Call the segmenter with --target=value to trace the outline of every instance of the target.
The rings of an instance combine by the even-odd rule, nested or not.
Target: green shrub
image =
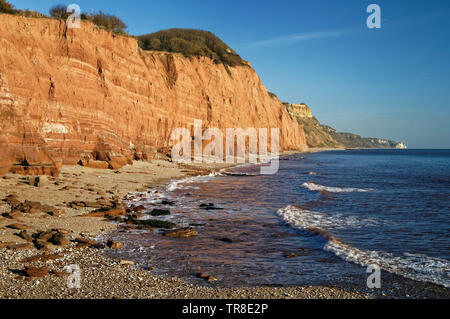
[[[39,12],[30,10],[15,10],[15,14],[18,15],[23,16],[29,18],[47,18],[47,16]]]
[[[90,20],[95,24],[100,27],[112,32],[120,34],[126,34],[127,25],[119,18],[117,16],[106,14],[100,11],[98,14],[91,15],[85,14],[85,19]]]
[[[138,38],[140,47],[145,50],[153,50],[180,53],[188,57],[193,56],[203,56],[211,58],[217,64],[222,63],[228,66],[232,66],[247,65],[241,57],[220,39],[212,33],[207,31],[190,29],[171,29],[164,30],[151,34],[140,36]]]
[[[0,13],[5,13],[14,14],[15,12],[14,8],[13,8],[12,4],[9,3],[5,0],[0,0]]]
[[[52,18],[59,19],[66,19],[68,18],[70,14],[68,13],[67,12],[67,6],[63,5],[54,5],[49,11],[49,13]]]

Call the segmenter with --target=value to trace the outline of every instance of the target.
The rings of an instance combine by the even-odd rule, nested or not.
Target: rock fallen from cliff
[[[199,234],[193,228],[189,227],[186,228],[178,229],[164,232],[163,234],[165,237],[174,238],[188,238],[195,237]]]
[[[171,222],[158,220],[138,220],[137,223],[138,224],[143,226],[147,228],[167,229],[171,229],[175,227],[177,225]]]
[[[115,250],[120,249],[124,247],[124,243],[117,241],[112,240],[108,240],[107,243],[107,247],[109,247],[111,249]]]
[[[25,230],[30,229],[30,227],[26,225],[17,223],[13,224],[11,224],[5,227],[15,230]]]
[[[160,216],[164,216],[169,215],[172,213],[169,210],[155,209],[150,212],[150,215],[155,217]]]
[[[33,240],[32,234],[31,236],[27,231],[24,230],[17,234],[19,237],[29,242],[33,242],[34,238]]]
[[[212,203],[208,203],[210,204],[202,204],[198,207],[204,210],[223,210],[223,208],[217,207]]]
[[[53,244],[57,246],[66,246],[70,244],[70,242],[64,235],[60,233],[55,233],[49,241]]]
[[[40,278],[49,275],[49,271],[48,267],[44,266],[42,267],[25,267],[25,268],[23,272],[26,277],[33,278]]]
[[[29,185],[36,187],[42,187],[47,186],[50,182],[47,176],[30,176],[29,175],[28,180]]]
[[[197,273],[196,276],[198,278],[206,280],[204,281],[213,282],[218,281],[218,278],[214,277],[214,276],[203,273]]]

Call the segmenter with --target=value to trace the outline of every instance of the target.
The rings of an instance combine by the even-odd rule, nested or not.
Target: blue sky
[[[119,1],[111,0],[74,0],[70,2],[49,0],[10,0],[17,8],[38,10],[46,13],[53,4],[78,3],[83,11],[99,10],[119,16],[127,23],[131,34],[138,35],[175,27],[205,29],[216,34],[252,64],[269,90],[277,94],[282,101],[297,102],[306,102],[320,121],[342,131],[352,132],[369,137],[381,137],[406,142],[410,148],[450,148],[450,0],[421,1],[415,0],[327,0],[284,0],[270,1],[260,0],[228,1],[204,0]],[[380,5],[382,12],[382,29],[368,29],[366,25],[366,7],[372,3]]]

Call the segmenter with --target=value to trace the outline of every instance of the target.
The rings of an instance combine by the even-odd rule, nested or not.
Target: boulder
[[[170,229],[174,228],[177,225],[173,223],[165,221],[157,220],[141,220],[131,219],[131,221],[148,228]],[[129,223],[130,219],[127,221],[127,225]]]
[[[25,243],[27,244],[11,244],[6,246],[6,248],[10,250],[15,251],[27,250],[32,248],[32,245],[29,243]]]
[[[26,230],[30,228],[30,227],[27,226],[22,224],[12,224],[7,226],[7,228],[13,229],[16,230]]]
[[[85,217],[90,217],[103,218],[108,217],[110,218],[122,216],[126,214],[126,210],[124,209],[111,209],[113,210],[101,211],[95,211],[91,213],[82,216]]]
[[[43,187],[49,185],[50,182],[47,176],[30,176],[29,175],[28,180],[29,185],[37,187]]]
[[[40,278],[49,275],[49,271],[48,267],[44,266],[42,267],[25,267],[24,273],[26,277],[33,278]]]
[[[124,244],[120,242],[111,240],[108,240],[107,245],[110,248],[115,250],[120,249],[124,247]]]
[[[165,232],[163,235],[166,237],[175,238],[186,238],[195,237],[199,234],[193,228],[189,227],[186,228],[178,229]]]
[[[21,238],[29,242],[33,242],[33,238],[29,233],[28,234],[25,230],[21,232],[17,235]]]
[[[153,209],[150,213],[151,216],[164,216],[169,215],[172,213],[168,210],[157,209]]]
[[[65,246],[69,245],[70,242],[69,241],[64,235],[60,233],[57,233],[53,235],[50,241],[53,244],[57,246]]]

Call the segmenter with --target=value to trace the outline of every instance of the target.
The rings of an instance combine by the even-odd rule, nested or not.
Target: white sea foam
[[[372,189],[367,189],[351,188],[331,187],[324,186],[310,182],[306,183],[305,183],[301,186],[311,191],[325,191],[333,193],[342,193],[361,192],[369,192],[374,190]]]
[[[337,228],[345,226],[352,227],[359,225],[366,225],[367,220],[349,219],[344,218],[341,220],[339,215],[333,216],[327,216],[323,214],[306,210],[296,206],[291,205],[278,211],[278,215],[291,226],[302,230],[309,231],[313,234],[320,236],[327,241],[324,250],[331,252],[346,261],[365,266],[374,264],[378,265],[385,271],[415,280],[433,283],[450,288],[450,261],[445,259],[437,258],[419,254],[406,253],[400,256],[396,256],[388,252],[364,250],[355,247],[345,243],[329,234],[326,230],[332,228]]]
[[[303,229],[314,228],[328,229],[332,228],[337,229],[356,228],[381,226],[383,222],[375,218],[367,218],[363,219],[353,216],[345,216],[342,214],[328,215],[318,212],[307,210],[297,206],[290,205],[285,208],[278,211],[278,213],[284,221],[295,227]]]

